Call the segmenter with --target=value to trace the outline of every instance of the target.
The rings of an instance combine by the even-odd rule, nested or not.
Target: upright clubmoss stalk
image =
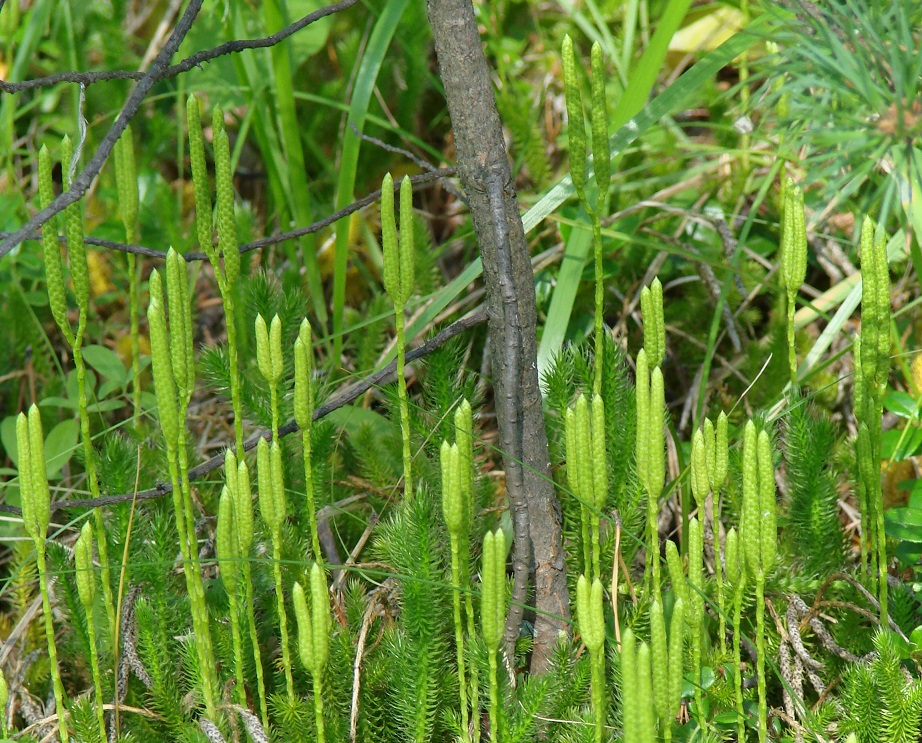
[[[476,619],[473,607],[473,593],[470,589],[470,526],[473,522],[475,509],[474,496],[473,425],[473,414],[469,400],[462,399],[455,410],[454,419],[456,444],[459,451],[461,490],[468,509],[467,514],[468,531],[464,539],[460,540],[460,574],[459,585],[464,587],[465,612],[468,636],[474,638],[476,631]],[[480,743],[480,725],[476,720],[479,716],[479,672],[476,663],[470,666],[470,695],[475,721],[473,728],[473,743]]]
[[[236,469],[232,467],[225,468],[233,473],[232,481],[223,488],[219,503],[219,509],[216,539],[216,552],[219,564],[220,574],[228,596],[234,658],[234,669],[236,683],[235,696],[239,705],[246,707],[246,694],[243,667],[242,637],[240,632],[237,594],[240,559],[234,511],[235,497],[233,492],[236,488]]]
[[[765,578],[774,566],[777,550],[776,515],[774,472],[771,445],[768,435],[764,430],[757,434],[754,422],[748,421],[744,435],[743,468],[743,499],[740,538],[747,571],[754,580],[756,589],[757,637],[757,669],[759,708],[759,741],[763,743],[767,740],[767,710],[765,662],[764,591]]]
[[[260,513],[270,532],[273,550],[273,564],[283,665],[289,702],[294,703],[295,699],[289,647],[289,639],[281,570],[282,526],[285,520],[287,508],[280,444],[274,440],[270,446],[262,437],[257,447],[257,460]]]
[[[604,288],[603,281],[601,220],[607,209],[610,190],[611,172],[607,102],[601,45],[597,41],[591,48],[591,145],[597,191],[594,203],[590,203],[586,193],[586,137],[584,115],[572,39],[567,35],[563,41],[562,53],[566,102],[569,124],[569,145],[571,176],[578,197],[592,223],[595,285],[595,303],[594,324],[595,346],[593,393],[597,395],[601,393],[604,343]]]
[[[299,653],[302,663],[312,676],[315,719],[316,739],[318,743],[325,743],[325,734],[323,716],[323,671],[329,657],[329,638],[331,626],[329,598],[325,576],[321,567],[315,562],[311,570],[310,577],[311,607],[308,608],[304,591],[299,583],[295,583],[293,591],[293,604],[298,626]]]
[[[637,651],[635,635],[630,628],[626,628],[622,636],[622,644],[620,657],[621,669],[621,684],[623,735],[623,743],[649,743],[641,737],[640,718],[642,714],[641,706],[648,701],[642,699],[637,682]]]
[[[411,181],[406,177],[402,180],[400,190],[400,214],[401,226],[398,246],[397,231],[394,209],[394,192],[392,176],[388,173],[382,182],[381,211],[382,237],[384,260],[384,285],[394,305],[396,330],[398,390],[403,443],[404,487],[405,498],[412,494],[412,457],[410,435],[409,413],[406,388],[405,361],[404,311],[413,289],[415,255]]]
[[[150,333],[155,391],[158,405],[158,417],[166,445],[171,480],[174,511],[183,562],[183,568],[190,602],[201,677],[202,691],[208,717],[215,720],[214,692],[216,687],[215,664],[195,533],[195,513],[192,503],[188,471],[185,420],[195,381],[191,318],[187,274],[183,258],[171,248],[167,257],[167,302],[169,306],[170,329],[167,333],[165,301],[160,273],[154,271],[149,280],[150,302],[147,313]]]
[[[276,314],[268,328],[262,315],[258,314],[255,323],[255,328],[258,363],[259,370],[270,386],[270,399],[272,426],[272,439],[274,443],[278,442],[279,417],[278,400],[278,387],[284,372],[284,361],[282,353],[281,336],[282,331],[280,318]]]
[[[312,422],[315,403],[313,384],[313,355],[311,337],[311,326],[306,318],[302,321],[294,347],[295,376],[294,395],[294,405],[295,419],[301,433],[306,495],[311,536],[313,559],[318,562],[323,558],[320,549],[314,500],[313,475],[311,457],[312,452],[311,443]]]
[[[212,266],[224,306],[228,343],[231,400],[234,413],[235,448],[238,459],[242,459],[244,452],[242,403],[240,397],[240,385],[237,338],[235,289],[240,270],[240,257],[234,205],[234,191],[228,135],[225,130],[223,110],[214,108],[212,120],[216,199],[213,217],[211,192],[202,133],[200,104],[193,94],[187,101],[187,124],[194,197],[196,208],[196,231],[199,244]],[[214,240],[215,230],[217,234],[217,246]]]
[[[682,662],[682,644],[684,629],[684,602],[680,597],[674,602],[669,641],[667,641],[665,621],[661,604],[655,598],[650,607],[653,696],[654,707],[660,722],[660,728],[664,741],[669,742],[672,736],[672,725],[681,700],[681,694],[683,667]]]
[[[62,743],[68,743],[67,712],[65,704],[65,694],[59,670],[51,607],[47,582],[48,578],[45,555],[45,538],[50,518],[50,491],[47,482],[43,432],[38,408],[33,403],[27,416],[20,412],[16,422],[17,443],[19,462],[19,479],[23,524],[35,546],[47,644],[56,709],[59,721],[59,730]]]
[[[0,733],[4,738],[8,737],[9,731],[6,719],[6,708],[9,698],[9,689],[3,672],[0,669]]]
[[[573,409],[567,411],[565,427],[568,475],[572,492],[579,502],[581,519],[581,537],[583,545],[583,573],[591,579],[601,578],[600,555],[600,524],[601,512],[607,500],[608,484],[607,453],[605,443],[605,429],[604,406],[601,396],[594,395],[591,405],[584,395],[580,395]]]
[[[252,498],[249,469],[244,459],[238,461],[229,449],[225,458],[225,474],[228,484],[234,484],[230,491],[234,497],[234,524],[237,542],[237,551],[241,559],[242,580],[244,591],[244,604],[246,608],[250,640],[253,651],[257,678],[257,690],[263,727],[268,727],[268,713],[261,655],[255,617],[249,555],[253,539],[253,521]],[[231,475],[236,470],[236,479]]]
[[[641,291],[641,308],[643,321],[644,345],[651,368],[660,367],[665,359],[665,333],[662,285],[658,278],[654,279],[649,287],[644,287]]]
[[[120,212],[128,244],[137,244],[139,240],[139,193],[132,130],[130,124],[116,143],[114,149],[117,192]],[[129,302],[130,320],[133,410],[135,427],[139,427],[141,410],[140,357],[140,338],[139,327],[140,305],[139,295],[140,275],[135,254],[127,252],[127,263],[129,278]]]
[[[595,719],[595,742],[601,743],[603,738],[607,705],[606,700],[605,661],[604,653],[605,625],[603,613],[603,588],[600,580],[596,578],[590,583],[585,575],[580,575],[577,586],[577,614],[579,629],[583,642],[590,653],[591,673],[591,698],[593,714]]]
[[[689,601],[688,621],[692,643],[692,667],[696,714],[699,726],[702,731],[706,730],[706,721],[701,700],[702,637],[705,610],[704,605],[703,536],[701,523],[696,517],[689,521],[688,573],[689,589],[688,593]]]
[[[743,556],[740,549],[737,531],[731,528],[727,534],[725,554],[727,582],[733,592],[733,652],[734,684],[736,704],[738,736],[739,741],[745,740],[745,713],[743,705],[740,636],[740,628],[743,596],[745,591],[746,573]]]
[[[506,610],[505,585],[505,564],[506,548],[504,532],[498,528],[495,532],[488,532],[484,538],[482,574],[481,629],[488,655],[490,672],[490,708],[489,712],[491,741],[497,742],[502,740],[500,718],[501,704],[499,696],[498,662],[497,655],[501,646]]]
[[[791,383],[795,388],[797,384],[797,365],[794,329],[794,318],[796,310],[796,298],[806,274],[807,247],[803,194],[791,179],[787,179],[784,190],[782,213],[781,250],[781,277],[787,298],[787,334]]]
[[[469,717],[465,663],[464,630],[461,613],[462,571],[462,561],[463,557],[462,544],[468,540],[470,529],[468,500],[471,494],[465,488],[463,468],[465,464],[457,443],[450,445],[444,440],[440,452],[440,458],[442,477],[442,509],[450,539],[453,610],[453,618],[455,634],[457,672],[459,684],[459,699],[461,710],[462,741],[466,743],[470,740],[469,731]]]
[[[721,653],[725,652],[726,642],[724,591],[720,550],[720,496],[728,475],[729,448],[728,443],[728,419],[725,413],[721,412],[717,420],[716,429],[709,419],[705,419],[704,432],[707,468],[712,500],[712,517],[715,563],[715,576],[719,613],[719,629]]]
[[[665,483],[665,401],[663,376],[658,366],[650,371],[646,349],[641,349],[636,359],[636,409],[637,413],[636,456],[638,478],[647,495],[647,518],[646,539],[648,546],[648,553],[646,577],[652,579],[655,592],[659,595],[660,579],[658,525],[658,499]]]
[[[855,412],[858,423],[857,462],[868,512],[862,521],[871,537],[871,551],[877,562],[879,600],[881,607],[881,623],[886,627],[888,620],[888,589],[887,582],[888,564],[884,526],[883,498],[880,474],[883,401],[887,386],[890,364],[890,291],[885,232],[880,228],[875,231],[869,218],[865,218],[861,233],[862,315],[860,342],[856,346]]]
[[[82,528],[80,536],[74,546],[75,576],[79,597],[86,616],[94,690],[96,715],[101,741],[106,740],[106,732],[104,716],[102,682],[96,636],[96,627],[94,614],[95,592],[95,582],[92,558],[93,550],[93,532],[91,523],[87,520]]]
[[[73,329],[67,316],[66,293],[61,254],[58,242],[56,220],[52,219],[42,227],[42,244],[50,306],[56,322],[72,350],[77,377],[78,401],[81,435],[88,484],[92,498],[100,497],[95,451],[93,448],[89,421],[86,366],[82,351],[83,341],[89,313],[89,275],[80,202],[68,206],[63,213],[67,238],[72,281],[79,311],[77,329]],[[111,586],[107,548],[107,536],[101,509],[94,509],[94,518],[98,541],[104,597],[110,630],[115,627],[115,602]],[[50,204],[54,197],[51,173],[51,160],[47,148],[43,147],[39,154],[39,183],[40,201],[43,208]],[[67,136],[62,141],[62,166],[65,188],[69,188],[71,176],[70,167],[73,156],[73,148]]]

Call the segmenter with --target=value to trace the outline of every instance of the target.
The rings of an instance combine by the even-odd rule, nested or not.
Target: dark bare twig
[[[313,420],[317,420],[355,400],[371,388],[379,384],[396,370],[396,362],[392,362],[385,367],[342,391],[314,410]],[[160,482],[155,487],[139,492],[89,499],[55,501],[51,505],[52,512],[65,508],[82,508],[89,509],[126,502],[135,499],[139,501],[155,499],[172,492],[171,484]],[[407,352],[405,360],[410,361],[426,356],[460,333],[487,321],[487,310],[480,309],[458,320],[445,328],[424,344]],[[189,470],[189,479],[194,480],[223,466],[225,457],[222,453]],[[243,445],[248,452],[256,447],[260,438],[270,439],[271,431],[260,431],[250,436]],[[293,419],[279,428],[279,437],[285,436],[299,430]],[[0,511],[21,515],[21,509],[0,503]]]
[[[48,206],[42,209],[11,235],[0,241],[0,259],[52,217],[80,199],[90,186],[96,175],[100,172],[115,144],[141,105],[154,84],[159,81],[161,75],[190,29],[202,5],[204,0],[191,0],[164,47],[156,56],[149,70],[136,84],[117,117],[87,165],[73,181],[71,187],[59,196]]]
[[[214,58],[248,49],[272,46],[317,20],[354,5],[357,0],[346,0],[317,10],[273,35],[259,39],[232,41],[198,53],[173,66],[169,66],[170,60],[189,31],[202,5],[203,0],[191,0],[187,8],[164,47],[157,55],[146,73],[126,73],[123,77],[138,80],[119,114],[85,168],[73,181],[71,187],[59,196],[47,207],[41,210],[16,231],[0,239],[0,259],[8,253],[51,218],[81,198],[101,170],[116,143],[154,85],[161,80],[178,75]],[[84,86],[102,81],[107,73],[83,73],[73,72],[44,79],[59,82],[77,82]],[[38,80],[24,83],[0,83],[0,91],[10,93],[30,87],[41,87]]]
[[[212,60],[218,57],[251,49],[267,48],[275,45],[319,19],[351,7],[358,0],[343,0],[341,2],[318,9],[272,35],[260,38],[230,41],[213,48],[197,52],[178,63],[162,69],[157,77],[157,81],[170,79]],[[0,81],[0,92],[11,93],[51,86],[63,83],[78,83],[88,87],[98,83],[115,80],[140,80],[150,73],[128,70],[85,72],[72,71],[15,83]]]
[[[377,190],[318,221],[308,225],[257,240],[240,246],[238,251],[242,254],[318,232],[339,220],[379,200],[381,192]],[[167,252],[144,246],[121,243],[100,238],[85,237],[86,244],[141,256],[164,260]],[[440,178],[454,177],[456,170],[453,166],[435,171],[411,177],[411,182],[415,185],[425,184]],[[187,262],[206,260],[207,256],[202,252],[190,252],[182,255]],[[25,236],[23,240],[38,240],[42,237],[38,232]],[[0,232],[0,239],[6,238],[16,233]],[[66,244],[66,237],[60,234],[59,241]],[[398,183],[395,187],[395,194],[399,187]]]

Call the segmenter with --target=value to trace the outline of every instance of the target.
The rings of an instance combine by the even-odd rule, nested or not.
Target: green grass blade
[[[584,268],[592,243],[592,234],[586,213],[581,207],[576,221],[584,223],[575,225],[570,234],[558,274],[542,335],[537,358],[539,378],[543,378],[546,368],[562,345],[569,323],[575,298],[582,279]]]
[[[660,19],[659,24],[641,58],[631,73],[627,87],[616,108],[612,123],[614,128],[619,128],[642,109],[653,87],[666,55],[670,41],[684,18],[690,5],[690,0],[670,0]]]
[[[270,55],[283,151],[287,167],[285,171],[288,177],[286,192],[289,211],[298,225],[309,225],[313,219],[299,124],[296,116],[289,46],[285,44],[278,44],[270,47]],[[306,276],[309,292],[313,300],[315,311],[321,324],[325,326],[327,319],[326,304],[323,300],[323,289],[316,256],[315,235],[308,235],[298,240],[306,267]],[[263,0],[264,23],[269,34],[274,33],[286,25],[278,0]]]
[[[359,132],[363,131],[369,104],[383,60],[407,4],[409,0],[389,0],[377,21],[360,64],[352,94],[349,113],[343,137],[343,144],[335,205],[337,211],[352,202],[361,140],[352,128],[353,124]],[[334,265],[333,314],[334,358],[338,359],[342,350],[346,279],[349,245],[349,218],[337,223]]]

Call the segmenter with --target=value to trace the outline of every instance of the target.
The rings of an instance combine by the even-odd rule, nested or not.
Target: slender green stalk
[[[128,244],[137,244],[139,240],[139,194],[132,132],[130,124],[116,143],[114,149],[117,189],[119,206]],[[129,281],[129,300],[132,367],[132,383],[133,417],[135,427],[139,427],[141,408],[140,357],[140,345],[139,324],[140,306],[139,293],[140,275],[135,254],[127,253],[127,262]]]
[[[302,321],[294,347],[295,374],[294,403],[295,420],[301,431],[303,462],[305,477],[305,487],[311,536],[311,542],[314,561],[320,561],[322,557],[320,549],[314,500],[313,474],[311,457],[312,451],[311,434],[314,408],[313,369],[313,355],[311,343],[311,326],[306,318]]]
[[[473,416],[470,403],[464,398],[456,408],[454,417],[456,438],[459,454],[461,474],[461,493],[467,507],[467,532],[459,542],[459,560],[460,573],[458,585],[464,587],[464,604],[468,637],[474,637],[476,629],[472,593],[470,589],[470,525],[473,519],[475,507],[474,500],[473,426]],[[479,743],[481,734],[479,720],[479,673],[477,664],[470,664],[470,696],[474,720],[473,733],[474,743]]]
[[[450,445],[444,440],[441,449],[442,491],[443,513],[449,533],[451,553],[452,591],[457,670],[459,685],[459,699],[461,711],[462,742],[466,743],[470,740],[463,626],[461,614],[461,554],[461,540],[469,538],[469,508],[465,500],[463,467],[467,464],[460,452],[458,444]]]
[[[7,703],[9,699],[9,689],[3,672],[0,669],[0,712],[0,733],[4,738],[8,737],[9,732],[6,720],[6,716],[5,712]]]
[[[221,578],[228,596],[234,657],[234,669],[236,682],[235,695],[240,706],[246,706],[246,696],[243,663],[242,641],[240,629],[237,599],[238,591],[239,561],[237,531],[235,520],[234,508],[237,471],[235,466],[229,466],[228,471],[232,472],[231,481],[224,487],[219,503],[219,511],[216,535],[216,553],[219,564]]]
[[[502,741],[501,730],[499,684],[497,655],[501,646],[506,609],[505,588],[505,564],[506,548],[504,532],[499,528],[496,532],[488,532],[484,538],[482,576],[481,629],[488,654],[490,673],[490,707],[489,712],[491,741]]]
[[[756,434],[756,427],[751,420],[746,427],[744,435],[743,468],[743,501],[741,523],[741,546],[745,556],[746,569],[754,579],[756,591],[757,629],[756,641],[758,660],[757,665],[759,708],[759,741],[763,743],[767,740],[767,706],[765,672],[764,586],[766,574],[773,568],[777,552],[777,538],[775,514],[775,487],[771,444],[766,430]]]
[[[743,597],[745,589],[746,571],[743,563],[744,557],[741,553],[737,531],[732,527],[728,532],[726,538],[725,557],[727,582],[733,592],[733,654],[734,682],[737,716],[738,738],[739,742],[745,740],[745,714],[743,704],[742,679],[740,649],[740,627]]]
[[[696,718],[702,731],[706,730],[707,721],[704,714],[701,697],[702,636],[704,612],[703,538],[701,522],[696,518],[692,518],[689,525],[688,579],[690,584],[689,597],[690,610],[688,618],[692,642],[692,675],[694,691]]]
[[[282,659],[289,701],[293,704],[295,700],[289,645],[289,638],[281,569],[282,525],[286,517],[286,501],[280,444],[275,440],[270,446],[265,439],[260,439],[257,450],[259,497],[260,513],[270,532],[273,552],[273,572],[275,584]]]
[[[75,564],[75,577],[79,595],[86,616],[94,690],[96,714],[101,741],[107,740],[104,716],[102,682],[96,636],[96,627],[93,609],[95,600],[95,585],[92,561],[93,541],[93,532],[91,523],[86,520],[74,548]]]
[[[21,497],[23,523],[35,546],[46,637],[56,709],[59,721],[59,730],[62,743],[68,743],[67,712],[65,704],[65,694],[58,664],[54,627],[47,582],[48,578],[45,554],[45,537],[50,519],[50,493],[47,480],[43,433],[40,414],[37,406],[32,404],[28,416],[20,412],[16,422],[17,445],[19,456],[19,481]]]
[[[606,698],[605,665],[604,653],[605,625],[603,613],[603,588],[600,580],[596,578],[590,583],[585,575],[580,575],[577,586],[577,615],[581,636],[591,656],[591,698],[593,713],[595,720],[595,743],[601,743],[603,739],[607,705]]]
[[[415,253],[413,225],[412,186],[409,178],[405,177],[400,185],[400,216],[401,226],[398,245],[396,219],[395,221],[393,180],[389,172],[382,182],[381,211],[382,237],[384,260],[384,285],[394,304],[396,331],[398,393],[403,444],[404,488],[405,497],[409,497],[412,492],[412,456],[410,434],[409,411],[406,392],[404,310],[413,290]]]
[[[325,732],[323,716],[323,691],[322,676],[329,654],[330,617],[328,591],[324,573],[319,564],[315,562],[310,573],[311,607],[308,608],[304,592],[300,584],[296,582],[293,589],[293,602],[298,628],[299,655],[303,665],[312,675],[315,716],[315,730],[317,743],[325,743]]]
[[[781,275],[782,283],[786,290],[787,304],[787,333],[789,360],[789,368],[792,388],[797,386],[797,365],[795,344],[794,323],[796,308],[796,298],[805,277],[807,256],[807,240],[805,226],[804,204],[802,192],[790,178],[785,183],[783,198],[781,242]]]

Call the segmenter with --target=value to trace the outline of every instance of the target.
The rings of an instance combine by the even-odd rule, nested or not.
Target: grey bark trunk
[[[543,673],[560,633],[569,633],[569,600],[562,540],[561,513],[550,476],[548,450],[536,362],[536,310],[533,273],[489,73],[471,0],[429,0],[428,12],[455,137],[461,182],[466,191],[483,262],[487,299],[495,403],[514,533],[513,568],[516,586],[506,625],[507,651],[519,633],[531,572],[534,576],[536,619],[531,672]]]

